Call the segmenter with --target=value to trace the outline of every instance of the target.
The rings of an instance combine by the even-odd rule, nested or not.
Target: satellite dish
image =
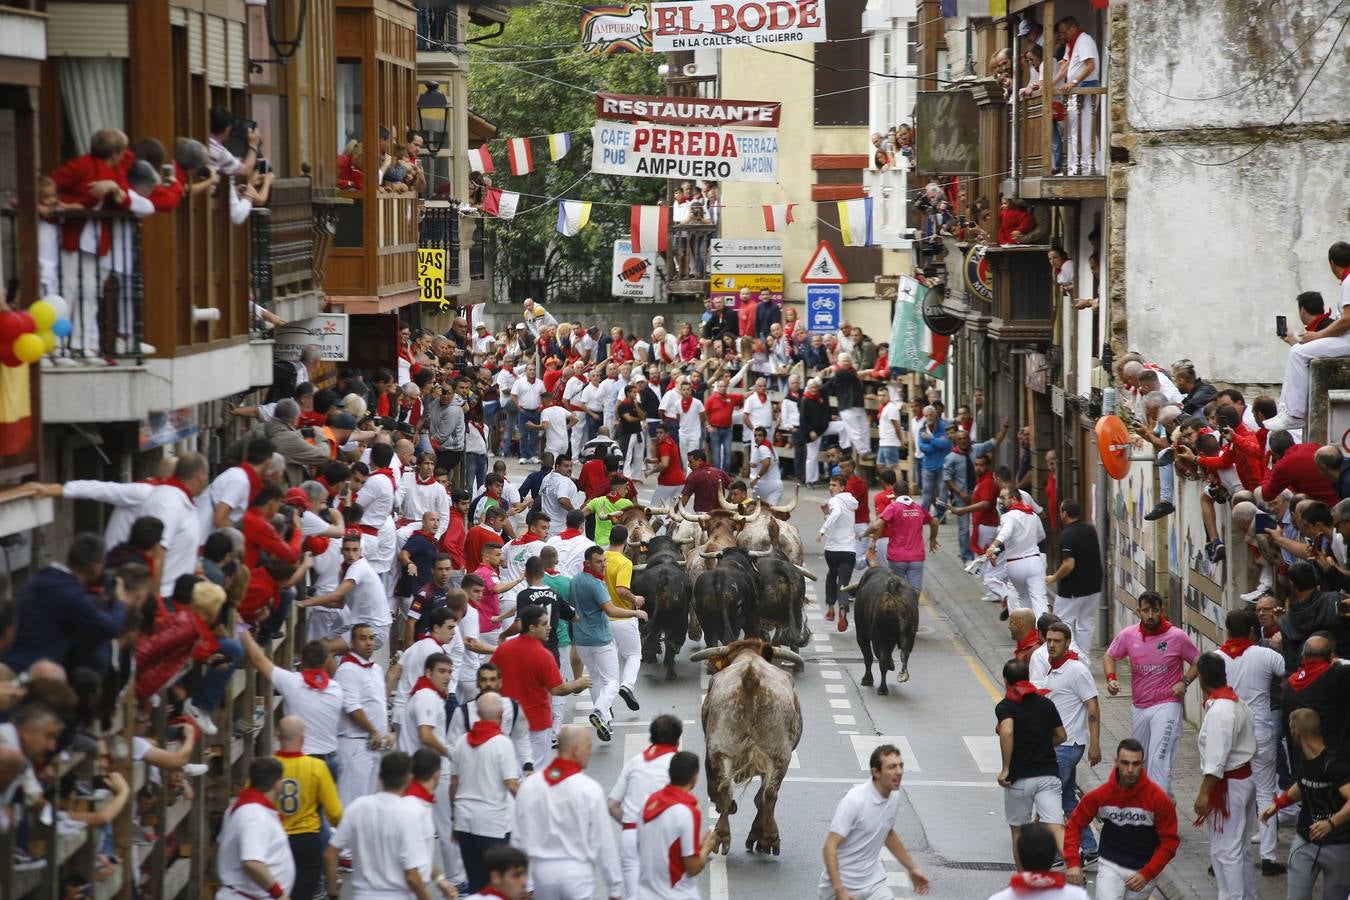
[[[1131,462],[1128,452],[1130,447],[1128,430],[1123,420],[1115,415],[1106,415],[1098,419],[1095,429],[1098,451],[1104,467],[1108,475],[1118,481],[1124,478],[1129,472]]]

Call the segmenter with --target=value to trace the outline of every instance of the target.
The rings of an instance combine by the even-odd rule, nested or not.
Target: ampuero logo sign
[[[608,55],[619,52],[648,53],[652,47],[648,5],[644,4],[626,4],[589,8],[582,13],[580,24],[583,50],[592,55]]]

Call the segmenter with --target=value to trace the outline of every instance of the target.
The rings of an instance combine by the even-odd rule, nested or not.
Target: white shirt
[[[427,634],[416,641],[401,654],[398,661],[401,668],[400,676],[396,685],[393,700],[393,708],[397,717],[401,713],[416,681],[424,674],[426,658],[436,653],[446,653],[448,649]],[[468,608],[467,613],[474,613],[476,619],[476,612]],[[458,675],[458,667],[454,670]]]
[[[407,820],[405,836],[409,841],[419,842],[425,846],[425,865],[418,866],[419,872],[424,884],[431,885],[431,877],[437,854],[437,837],[433,804],[428,802],[417,796],[406,795],[401,798],[403,805],[403,814]]]
[[[1019,510],[1010,510],[1002,514],[996,538],[1000,541],[1003,548],[1003,561],[1010,561],[1027,556],[1038,555],[1039,551],[1037,546],[1045,537],[1044,527],[1039,517]]]
[[[1285,675],[1285,664],[1282,654],[1268,647],[1250,646],[1237,658],[1231,658],[1225,653],[1219,652],[1226,665],[1228,683],[1251,711],[1257,734],[1269,736],[1275,723],[1270,704],[1270,687],[1273,678],[1283,679]]]
[[[649,758],[650,747],[640,753],[631,757],[624,763],[619,776],[609,795],[609,799],[622,804],[622,819],[624,823],[639,823],[643,806],[650,795],[669,784],[669,770],[672,754],[665,753]],[[697,851],[697,843],[694,850],[689,855]]]
[[[598,387],[597,391],[600,408],[611,417],[617,404],[617,398],[619,394],[619,382],[617,378],[605,378]]]
[[[920,441],[920,437],[926,420],[921,416],[912,416],[909,424],[909,428],[911,436],[911,456],[915,459],[922,459],[924,454],[921,449]],[[971,439],[974,440],[973,434]]]
[[[528,560],[539,555],[545,545],[545,541],[537,539],[532,534],[529,542],[516,539],[509,542],[503,547],[504,566],[505,570],[501,576],[501,580],[509,581],[523,575]],[[502,609],[505,610],[514,606],[516,597],[526,585],[522,580],[519,584],[500,594]],[[502,629],[509,627],[510,619],[503,619]]]
[[[227,504],[230,508],[229,520],[235,527],[239,527],[242,517],[249,505],[251,486],[247,475],[240,466],[232,466],[222,472],[195,501],[200,515],[200,534],[209,536],[214,530],[214,514],[216,506],[221,503]]]
[[[406,870],[430,868],[432,861],[428,856],[430,849],[423,840],[410,840],[407,831],[408,813],[406,797],[383,791],[358,798],[345,809],[341,822],[332,835],[330,845],[341,851],[350,851],[354,863],[350,875],[353,897],[359,900],[406,900],[409,895],[405,875]]]
[[[773,426],[773,402],[767,395],[761,400],[757,393],[753,392],[746,396],[743,402],[741,411],[748,417],[752,428],[761,427],[771,430]]]
[[[218,900],[236,897],[240,894],[253,898],[265,896],[265,891],[256,884],[243,867],[245,861],[260,862],[266,865],[273,878],[280,884],[284,893],[289,894],[295,882],[295,866],[288,838],[276,811],[257,803],[248,803],[227,812],[218,838],[217,871],[221,884]]]
[[[779,419],[779,423],[780,427],[786,430],[795,429],[800,426],[800,409],[797,402],[785,398],[780,404]]]
[[[1198,734],[1198,744],[1201,760],[1201,774],[1222,777],[1225,772],[1231,771],[1251,762],[1256,752],[1256,742],[1252,712],[1246,704],[1225,699],[1206,700],[1204,717]]]
[[[601,868],[608,897],[622,896],[622,874],[603,790],[594,780],[580,772],[565,778],[555,785],[549,785],[545,773],[525,779],[517,794],[513,814],[510,844],[528,854],[532,863],[544,860],[573,860]]]
[[[1028,663],[1029,673],[1028,679],[1037,685],[1042,686],[1045,678],[1050,670],[1048,648],[1043,642],[1033,652]],[[1088,657],[1076,643],[1070,640],[1070,650],[1079,654],[1080,658],[1086,661]]]
[[[440,519],[435,535],[439,539],[448,526],[450,507],[449,497],[444,486],[433,478],[429,484],[418,484],[416,471],[409,470],[403,477],[403,500],[401,509],[403,518],[412,520],[420,529],[423,516],[426,512],[438,512]]]
[[[467,735],[457,739],[451,754],[451,768],[458,780],[453,805],[455,828],[476,835],[499,838],[505,837],[510,830],[513,796],[504,782],[512,779],[519,780],[519,767],[511,740],[499,733],[478,747],[470,747]]]
[[[856,552],[857,539],[854,528],[854,519],[858,506],[857,498],[845,490],[829,497],[827,514],[819,533],[823,543],[823,550],[830,551]],[[911,504],[913,499],[906,498]]]
[[[337,588],[343,559],[341,553],[341,540],[329,538],[326,550],[314,558],[314,564],[311,570],[315,595],[330,593]],[[328,608],[329,612],[343,613],[341,609]],[[315,607],[309,610],[309,615],[322,608]]]
[[[478,609],[470,605],[466,607],[465,615],[460,618],[454,639],[459,642],[462,649],[463,661],[462,665],[453,670],[459,684],[476,684],[477,669],[483,661],[482,655],[470,649],[466,642],[471,639],[481,640],[481,623]]]
[[[583,569],[585,550],[594,545],[594,541],[587,537],[583,534],[563,540],[560,535],[551,536],[546,543],[555,547],[558,553],[558,564],[557,569],[560,573],[569,577],[576,577]]]
[[[333,678],[342,686],[344,697],[343,716],[339,725],[339,734],[344,737],[368,738],[367,732],[352,721],[350,714],[358,709],[363,711],[370,722],[381,735],[388,732],[388,718],[386,705],[385,674],[383,668],[377,663],[366,661],[368,665],[352,661],[344,656]],[[355,658],[356,654],[349,652],[349,656]]]
[[[499,391],[499,397],[504,401],[506,397],[511,395],[513,385],[517,379],[516,375],[509,366],[503,366],[494,376],[494,383]]]
[[[528,719],[519,713],[519,704],[511,698],[502,697],[503,712],[501,722],[502,734],[509,739],[513,747],[518,772],[522,771],[527,763],[532,765],[532,757]],[[453,715],[449,716],[447,728],[447,746],[452,748],[480,719],[477,708],[477,699],[482,694],[476,694],[472,699],[462,698]]]
[[[423,725],[432,727],[435,735],[444,743],[446,732],[446,701],[436,691],[429,688],[424,688],[414,693],[409,697],[404,710],[404,717],[397,735],[397,749],[410,755],[423,747],[420,729]],[[442,758],[442,773],[449,776],[449,758]]]
[[[704,411],[704,405],[697,397],[693,397],[687,410],[683,409],[683,402],[677,402],[676,406],[677,414],[680,444],[694,444],[702,441],[703,427],[701,415]]]
[[[600,414],[603,410],[603,382],[588,382],[585,388],[580,391],[576,399],[577,403],[584,406],[591,413]]]
[[[162,542],[165,548],[160,590],[164,597],[172,597],[177,577],[194,574],[198,559],[198,548],[203,541],[200,532],[200,523],[194,499],[178,487],[166,484],[153,487],[143,505],[139,515],[157,517],[164,525]]]
[[[488,450],[486,432],[482,423],[470,419],[466,421],[465,442],[465,453],[471,455],[486,455]]]
[[[1101,67],[1098,49],[1096,42],[1088,33],[1082,31],[1073,42],[1066,72],[1067,79],[1071,83],[1081,80],[1101,80]],[[1093,70],[1090,74],[1085,72],[1088,61],[1092,62],[1094,66]]]
[[[545,449],[556,456],[567,452],[569,446],[568,433],[568,421],[571,414],[566,408],[560,405],[554,405],[542,410],[540,414],[540,422],[548,427],[545,433]]]
[[[379,528],[389,518],[398,502],[398,491],[396,482],[385,474],[372,471],[356,497],[356,501],[362,506],[363,512],[362,523]]]
[[[353,624],[364,623],[380,628],[389,625],[392,621],[388,600],[381,577],[377,574],[369,561],[365,559],[357,559],[341,577],[343,581],[354,581],[355,585],[344,598],[348,621]]]
[[[837,806],[828,830],[844,838],[837,851],[839,875],[844,887],[850,891],[857,891],[886,880],[886,871],[879,857],[887,837],[893,829],[900,802],[900,790],[892,791],[888,797],[882,797],[870,780],[852,787]],[[829,886],[831,882],[827,871],[822,871],[820,886]]]
[[[587,380],[573,374],[568,380],[563,391],[563,399],[564,403],[574,406],[581,406],[585,404],[582,399],[578,397],[589,385]]]
[[[306,724],[302,752],[308,755],[325,755],[337,751],[337,736],[345,705],[345,695],[342,685],[333,678],[321,692],[305,685],[302,674],[274,666],[271,680],[274,688],[283,698],[284,714],[300,716]]]
[[[774,448],[760,444],[755,444],[751,454],[751,464],[752,480],[760,484],[771,487],[776,485],[781,486],[781,474]],[[760,475],[760,467],[766,459],[770,464],[764,473]]]
[[[555,535],[564,530],[568,510],[559,502],[564,499],[568,500],[574,508],[579,508],[577,487],[570,477],[565,476],[554,470],[542,479],[538,492],[541,510],[550,517],[550,533]]]
[[[516,398],[519,408],[523,410],[537,410],[540,405],[542,393],[544,392],[544,384],[542,379],[536,377],[532,382],[527,378],[519,378],[513,385],[510,392],[512,396]]]
[[[878,425],[879,436],[878,447],[893,447],[898,448],[903,445],[901,436],[895,430],[901,426],[902,416],[902,409],[899,403],[892,401],[886,404],[882,409],[879,416]]]
[[[146,482],[125,483],[108,481],[77,480],[64,483],[62,493],[64,498],[91,500],[113,506],[104,534],[105,546],[111,548],[128,541],[131,526],[140,515],[143,506],[156,486]]]
[[[677,419],[681,410],[681,396],[677,388],[672,386],[661,397],[658,407],[664,417],[673,419]]]
[[[1092,673],[1082,659],[1067,660],[1056,669],[1049,668],[1047,651],[1047,669],[1041,681],[1033,683],[1050,691],[1048,697],[1056,706],[1067,735],[1066,745],[1087,746],[1090,740],[1087,701],[1097,697],[1098,693]]]
[[[699,854],[700,844],[693,811],[683,804],[672,804],[650,821],[638,823],[636,838],[638,851],[639,885],[637,896],[645,900],[698,900],[700,895],[696,878],[682,872],[672,885],[671,878],[672,849],[679,858]]]

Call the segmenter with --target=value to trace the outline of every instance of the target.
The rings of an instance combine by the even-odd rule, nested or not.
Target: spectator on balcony
[[[380,191],[399,194],[408,192],[410,188],[407,182],[410,176],[410,169],[406,162],[407,152],[406,146],[399,142],[393,142],[390,147],[390,151],[382,161]]]
[[[720,188],[716,182],[708,182],[704,189],[704,197],[706,210],[709,221],[716,225],[720,220],[720,215],[721,205]]]
[[[1035,219],[1025,202],[1019,198],[1004,197],[1000,206],[997,235],[999,245],[1008,245],[1016,243],[1022,234],[1032,231],[1035,227]]]
[[[255,128],[250,125],[245,129],[247,148],[242,160],[225,146],[225,142],[243,126],[247,124],[227,108],[220,106],[213,106],[209,113],[208,155],[212,166],[228,179],[238,177],[248,181],[254,175],[262,140]]]
[[[354,139],[348,141],[337,161],[337,185],[339,189],[353,191],[362,191],[364,184],[364,152],[363,143],[359,140]]]
[[[728,334],[735,335],[738,327],[736,313],[725,308],[725,301],[723,296],[717,295],[711,298],[711,314],[703,326],[703,340],[710,342],[721,342],[723,336]]]
[[[326,436],[316,432],[309,440],[299,430],[300,407],[292,398],[278,401],[272,420],[263,425],[263,435],[274,443],[276,450],[286,459],[286,477],[288,483],[297,485],[305,480],[305,470],[310,467],[321,467],[336,457],[339,447],[327,440]]]
[[[1055,243],[1049,250],[1048,257],[1058,292],[1066,299],[1073,300],[1076,290],[1076,275],[1073,261],[1061,245]]]
[[[758,309],[758,301],[756,296],[749,287],[740,289],[739,304],[736,311],[738,334],[743,337],[751,337],[755,335],[755,326]]]
[[[1181,405],[1183,413],[1190,416],[1203,418],[1206,406],[1217,397],[1217,390],[1210,384],[1197,376],[1193,363],[1188,359],[1182,359],[1172,364],[1172,380],[1182,395]]]
[[[1279,415],[1266,421],[1265,426],[1270,431],[1301,429],[1307,416],[1309,397],[1309,367],[1312,359],[1350,356],[1350,315],[1346,315],[1345,308],[1350,301],[1350,243],[1339,241],[1329,247],[1328,260],[1332,274],[1341,283],[1335,304],[1338,318],[1317,330],[1308,327],[1295,343],[1285,338],[1291,345],[1279,402]]]
[[[699,337],[694,334],[692,325],[688,321],[680,323],[680,332],[678,340],[680,358],[683,363],[692,363],[699,358],[701,347]]]
[[[765,338],[769,336],[773,324],[782,324],[782,311],[780,305],[774,301],[773,293],[766,289],[762,289],[759,293],[753,328],[753,332],[756,337]]]
[[[426,175],[420,161],[425,142],[421,133],[414,129],[409,129],[406,133],[404,164],[407,170],[407,176],[405,182],[413,193],[420,195],[426,191],[427,181]]]
[[[536,303],[533,298],[526,298],[523,302],[523,318],[532,339],[538,337],[541,330],[545,327],[556,329],[559,323],[557,319],[546,310],[543,306]]]
[[[1094,112],[1096,108],[1096,95],[1082,95],[1071,93],[1079,89],[1100,87],[1100,58],[1097,45],[1092,36],[1082,31],[1075,16],[1066,16],[1056,23],[1056,32],[1066,43],[1065,92],[1070,94],[1067,105],[1067,175],[1097,175],[1097,163],[1094,151]]]

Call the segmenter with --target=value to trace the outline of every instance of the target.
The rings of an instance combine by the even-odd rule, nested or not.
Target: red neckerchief
[[[588,570],[583,570],[583,574],[589,575],[590,577],[594,578],[602,584],[606,584],[605,579],[602,577],[596,575]]]
[[[1065,663],[1071,660],[1075,660],[1080,658],[1078,654],[1072,650],[1068,650],[1063,656],[1058,659],[1050,658],[1050,662],[1051,670],[1057,670]]]
[[[1254,645],[1253,640],[1242,638],[1230,638],[1220,646],[1220,650],[1231,658],[1236,659],[1240,657],[1246,650]]]
[[[171,476],[163,481],[162,485],[176,488],[184,494],[190,504],[196,503],[194,497],[191,491],[180,479],[175,476]]]
[[[443,691],[436,687],[435,683],[426,675],[422,675],[416,682],[410,695],[414,694],[424,689],[430,689],[434,691],[444,700],[448,695],[448,691]]]
[[[437,483],[434,474],[425,480],[419,475],[415,475],[415,484],[424,486]]]
[[[362,534],[372,536],[379,536],[379,529],[373,526],[360,523],[356,523],[348,526],[348,530],[354,530],[358,531]]]
[[[263,487],[263,482],[261,477],[257,471],[250,465],[242,463],[239,467],[247,476],[249,484],[249,503],[251,504],[254,499]]]
[[[392,487],[396,492],[398,485],[391,467],[382,467],[371,472],[371,476],[380,475],[385,475],[390,481]]]
[[[364,661],[358,656],[351,652],[349,652],[342,657],[341,663],[353,663],[363,668],[368,669],[374,666],[374,661]]]
[[[434,804],[435,800],[433,795],[422,785],[418,781],[412,780],[404,793],[404,797],[415,797],[429,804]]]
[[[701,831],[701,816],[697,800],[688,792],[681,788],[668,784],[649,796],[642,810],[642,822],[648,823],[673,806],[681,805],[688,808],[693,817],[694,835],[699,835]],[[668,872],[672,888],[685,876],[685,872],[677,841],[668,855]]]
[[[675,753],[678,749],[678,745],[662,744],[651,744],[644,750],[642,754],[644,761],[650,762],[662,756]]]
[[[560,540],[568,540],[582,535],[582,531],[577,529],[564,529],[559,535]]]
[[[1206,697],[1206,701],[1220,700],[1223,699],[1239,702],[1239,698],[1235,691],[1230,687],[1226,685],[1209,692]]]
[[[1013,683],[1007,687],[1005,694],[1006,698],[1016,703],[1020,703],[1023,698],[1031,694],[1045,695],[1050,692],[1046,689],[1038,688],[1029,681],[1024,680]]]
[[[1311,332],[1317,331],[1330,321],[1330,317],[1328,313],[1323,313],[1308,322],[1306,326],[1306,331]]]
[[[1296,691],[1301,691],[1307,688],[1325,674],[1331,667],[1331,662],[1327,660],[1304,660],[1299,668],[1290,676],[1289,681],[1291,688]]]
[[[1010,880],[1009,886],[1016,893],[1036,892],[1063,888],[1066,883],[1065,873],[1052,872],[1024,871],[1015,873]]]
[[[272,755],[278,758],[301,758],[306,755],[301,751],[292,751],[278,750]]]
[[[1171,628],[1171,622],[1164,616],[1161,620],[1158,628],[1154,631],[1150,631],[1145,628],[1145,624],[1141,621],[1139,625],[1140,634],[1145,638],[1157,637],[1166,632]]]
[[[523,545],[543,540],[543,539],[533,532],[529,531],[526,531],[512,542],[517,545]]]
[[[804,395],[809,398],[815,400],[820,397],[820,393],[818,389],[812,388],[807,388]]]
[[[772,451],[773,449],[773,444],[767,440],[760,442],[759,446],[764,447]]]
[[[329,685],[330,679],[326,669],[305,669],[301,670],[302,679],[305,686],[313,690],[322,691]]]
[[[683,412],[688,412],[691,407],[694,398],[691,396],[687,398],[681,396],[681,408]]]
[[[277,814],[279,820],[283,819],[273,802],[263,793],[248,786],[241,791],[236,802],[230,810],[235,811],[246,805],[253,804],[261,805]]]
[[[340,568],[340,581],[345,580],[348,570],[353,566],[356,561],[349,562],[343,561]]]
[[[1020,501],[1007,505],[1005,512],[1017,511],[1034,516],[1035,512],[1031,507]]]
[[[1276,624],[1269,626],[1263,626],[1262,631],[1263,637],[1268,638],[1273,637],[1274,635],[1279,633],[1279,627],[1277,622]]]
[[[1040,637],[1039,632],[1034,629],[1018,641],[1014,649],[1014,655],[1020,652],[1027,652],[1034,651],[1042,643]]]
[[[327,482],[323,475],[321,475],[315,480],[325,488],[330,498],[336,497],[338,494],[337,488]]]
[[[558,757],[553,760],[544,770],[544,778],[549,786],[554,786],[566,779],[582,771],[582,767],[575,762]]]
[[[478,747],[494,737],[502,734],[500,723],[479,719],[467,733],[467,741],[470,747]]]

